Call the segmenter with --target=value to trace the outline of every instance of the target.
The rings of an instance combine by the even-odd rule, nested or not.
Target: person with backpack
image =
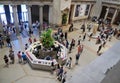
[[[27,58],[25,54],[24,53],[23,51],[22,54],[23,62],[24,64],[27,63]]]

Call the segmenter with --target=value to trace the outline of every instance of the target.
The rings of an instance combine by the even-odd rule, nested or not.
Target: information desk
[[[33,68],[45,70],[51,70],[51,65],[53,61],[54,65],[57,65],[58,63],[56,59],[50,60],[38,59],[33,53],[34,48],[36,48],[38,46],[42,46],[42,42],[41,44],[38,40],[37,42],[35,42],[29,46],[29,47],[26,51],[26,55],[28,59],[29,63],[31,66]],[[55,47],[59,45],[62,47],[61,50],[59,58],[60,59],[64,62],[65,60],[66,62],[67,56],[67,51],[66,47],[59,43],[60,42],[55,41],[54,45]]]

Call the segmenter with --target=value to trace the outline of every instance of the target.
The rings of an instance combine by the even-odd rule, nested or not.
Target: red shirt
[[[17,54],[18,58],[21,58],[21,54],[19,53]]]
[[[81,46],[79,44],[78,49],[78,53],[82,52],[81,51]]]

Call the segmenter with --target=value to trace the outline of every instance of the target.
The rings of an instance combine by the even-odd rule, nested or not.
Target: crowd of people
[[[82,30],[82,34],[79,35],[76,41],[75,37],[74,39],[73,37],[71,41],[68,40],[68,33],[69,31],[70,32],[74,31],[73,26],[74,28],[73,22],[70,26],[68,31],[64,32],[63,32],[62,28],[58,28],[57,32],[54,34],[53,35],[54,39],[65,46],[68,50],[68,53],[71,53],[73,49],[75,49],[77,46],[77,52],[75,56],[74,54],[75,61],[75,65],[78,65],[79,64],[79,60],[84,48],[84,45],[80,42],[82,42],[86,41],[86,40],[86,36],[88,36],[89,39],[87,41],[90,41],[91,41],[93,35],[94,35],[93,31],[89,36],[87,33],[86,29],[88,29],[88,32],[91,32],[92,27],[93,29],[93,25],[92,23],[86,24],[85,25],[85,21],[81,26],[80,29]],[[117,37],[116,38],[120,37],[120,29],[119,31],[116,27],[115,30],[110,23],[106,24],[104,24],[101,20],[99,21],[98,22],[98,26],[97,30],[99,33],[100,34],[96,37],[96,41],[95,44],[98,45],[99,45],[97,52],[96,50],[97,54],[100,54],[100,52],[103,46],[104,48],[106,44],[109,41],[111,41],[113,36]],[[50,67],[53,67],[51,71],[52,71],[52,74],[55,70],[56,71],[57,79],[63,83],[65,83],[67,75],[67,71],[64,69],[67,68],[71,69],[73,62],[73,57],[70,57],[70,55],[66,61],[65,65],[59,65],[59,63],[55,69],[54,67],[54,63],[50,65],[52,66]],[[14,64],[15,62],[15,58],[14,51],[12,49],[12,45],[11,45],[9,36],[7,36],[6,41],[8,47],[10,47],[9,55],[4,55],[4,60],[6,64],[7,67],[9,67],[9,64]],[[18,57],[18,61],[21,65],[21,63],[25,64],[27,61],[27,60],[26,56],[24,52],[18,51],[17,55]],[[29,43],[25,44],[25,50],[29,47],[30,43],[31,45],[32,43],[37,41],[35,37],[32,41],[31,36],[28,40]],[[8,35],[10,34],[9,32],[12,28],[12,32],[14,32],[15,34],[16,30],[15,31],[14,27],[10,28],[6,28],[8,29],[4,30],[4,34]],[[40,25],[38,21],[35,23],[33,23],[33,28],[38,28]],[[2,40],[2,35],[0,35],[0,43],[1,49],[4,44],[4,42]],[[21,28],[21,30],[19,31],[25,30]],[[86,26],[87,24],[87,28]],[[31,31],[30,33],[32,33]],[[77,40],[77,44],[76,42]],[[21,26],[22,28],[22,25]]]
[[[13,50],[12,47],[11,47],[9,51],[9,54],[8,55],[4,55],[4,58],[3,58],[6,64],[6,67],[9,67],[10,64],[14,64],[15,62],[15,55]],[[24,52],[22,52],[22,55],[20,50],[17,54],[18,58],[18,63],[20,63],[21,65],[21,63],[25,64],[27,62],[27,58]]]

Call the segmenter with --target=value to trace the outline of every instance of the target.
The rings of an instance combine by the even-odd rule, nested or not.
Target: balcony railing
[[[102,0],[104,3],[104,1],[113,2],[120,2],[120,0]]]
[[[97,1],[95,0],[72,0],[73,2],[76,1],[74,2],[79,1]]]

